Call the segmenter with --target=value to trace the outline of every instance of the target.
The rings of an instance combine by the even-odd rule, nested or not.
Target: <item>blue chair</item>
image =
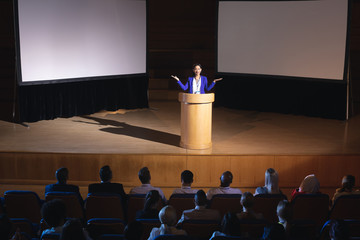
[[[38,228],[31,223],[27,218],[10,218],[10,220],[12,223],[14,227],[14,229],[20,229],[20,232],[25,233],[30,236],[34,236],[35,237],[37,233],[38,229]]]
[[[359,238],[360,240],[360,220],[356,220],[346,219],[348,220],[343,220],[347,225],[348,226],[349,234],[350,239],[355,239]],[[334,219],[331,219],[324,223],[324,224],[321,230],[319,240],[330,240],[329,234],[330,226],[330,225]]]
[[[360,194],[353,194],[351,195],[345,195],[341,196],[335,200],[329,214],[329,219],[356,219],[360,220]]]
[[[100,240],[125,240],[125,238],[123,234],[102,234],[99,239]]]
[[[240,203],[241,195],[242,194],[216,194],[218,195],[214,195],[210,202],[209,206],[211,209],[215,209],[219,211],[221,215],[222,216],[223,216],[228,212],[237,213],[242,211],[242,207]]]
[[[143,227],[143,235],[142,239],[145,240],[148,238],[152,230],[152,229],[156,227],[156,228],[160,227],[161,223],[159,219],[136,219],[136,221],[141,222]]]
[[[60,233],[46,233],[48,234],[43,234],[40,239],[41,240],[59,240],[60,238]]]
[[[182,222],[181,227],[182,229],[186,231],[188,235],[194,237],[198,239],[209,239],[212,235],[214,231],[220,231],[220,223],[219,221],[209,220],[186,220]]]
[[[179,235],[167,234],[163,234],[165,235],[160,235],[154,238],[154,240],[194,240],[194,238],[190,236],[186,235]]]
[[[126,222],[121,219],[117,218],[92,218],[94,219],[89,219],[87,222],[87,229],[90,235],[93,239],[98,239],[101,235],[106,234],[122,234],[124,233],[125,223]]]
[[[180,219],[184,210],[192,209],[195,207],[194,200],[195,194],[172,194],[167,204],[173,206],[176,210],[177,215],[178,219]]]
[[[50,201],[54,199],[60,199],[65,203],[67,211],[66,210],[67,216],[65,217],[69,218],[73,218],[84,219],[84,212],[83,205],[81,202],[77,193],[71,192],[47,192],[45,196],[45,202]]]
[[[116,194],[98,193],[89,193],[85,202],[85,215],[87,220],[94,218],[116,218],[121,219],[125,221],[126,220],[122,203],[122,199],[120,195]]]

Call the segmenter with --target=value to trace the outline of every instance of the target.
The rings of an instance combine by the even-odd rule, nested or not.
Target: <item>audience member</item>
[[[306,176],[299,187],[300,188],[294,189],[294,190],[292,194],[292,201],[297,195],[306,194],[313,194],[320,193],[320,184],[318,180],[314,174],[312,174],[307,176]]]
[[[186,170],[181,173],[181,181],[182,185],[181,188],[178,188],[173,191],[173,194],[196,194],[197,190],[198,191],[197,189],[193,189],[192,190],[191,185],[193,182],[193,174],[191,171],[187,170]]]
[[[216,188],[212,188],[208,191],[207,195],[207,199],[210,200],[211,200],[214,195],[221,194],[242,194],[241,190],[236,188],[231,188],[230,185],[232,183],[233,177],[232,173],[229,171],[225,171],[220,178],[220,187]]]
[[[206,195],[204,191],[203,190],[199,190],[194,197],[195,207],[194,209],[186,210],[183,211],[182,216],[178,222],[180,225],[183,221],[188,220],[215,220],[220,221],[221,217],[219,211],[214,209],[206,209],[207,201]]]
[[[274,223],[276,224],[271,224],[265,227],[264,226],[264,231],[262,239],[265,240],[283,240],[287,239],[286,236],[284,227],[280,224],[278,223]]]
[[[349,195],[359,193],[359,191],[356,191],[353,189],[355,185],[355,177],[351,175],[347,175],[342,178],[342,187],[337,189],[336,190],[332,199],[332,203],[334,203],[337,198],[344,195]]]
[[[134,188],[130,190],[130,194],[146,194],[151,190],[157,190],[162,198],[164,203],[166,202],[166,198],[164,194],[160,188],[154,187],[150,184],[151,180],[151,177],[149,169],[146,167],[144,167],[140,169],[138,173],[139,180],[141,181],[142,185]]]
[[[43,231],[42,234],[51,233],[61,233],[62,231],[63,226],[65,222],[66,214],[66,206],[64,202],[62,200],[58,199],[54,199],[43,204],[43,205],[41,209],[41,213],[42,217],[47,224],[50,228]]]
[[[144,232],[144,227],[142,223],[138,221],[134,221],[132,222],[127,224],[124,230],[124,236],[126,240],[141,240]]]
[[[244,192],[241,197],[240,202],[243,207],[243,211],[242,212],[237,214],[237,217],[240,219],[263,219],[263,215],[260,213],[255,213],[253,209],[254,201],[254,196],[249,192]]]
[[[120,195],[123,205],[124,209],[126,205],[127,196],[125,192],[124,193],[123,185],[119,183],[113,183],[111,182],[112,178],[112,172],[109,166],[107,165],[101,168],[99,172],[101,183],[94,183],[89,185],[88,188],[88,193],[109,193],[116,194]]]
[[[331,240],[348,240],[349,238],[349,228],[345,221],[341,220],[332,220],[330,224],[330,226],[329,235]]]
[[[255,195],[260,194],[282,194],[281,190],[279,189],[278,180],[278,173],[272,168],[268,168],[265,173],[265,186],[262,187],[258,187],[255,192]]]
[[[82,225],[79,219],[69,219],[63,226],[62,231],[60,235],[60,240],[91,240],[91,239],[86,231],[84,230]]]
[[[75,185],[67,184],[69,173],[68,169],[64,167],[63,167],[61,168],[60,168],[56,171],[55,176],[57,180],[57,183],[53,184],[50,184],[45,187],[45,194],[49,192],[73,192],[77,194],[79,198],[79,199],[82,203],[83,200],[81,196],[79,191],[79,187]]]
[[[152,190],[148,192],[145,198],[145,200],[144,209],[140,210],[136,213],[136,218],[139,219],[158,219],[159,210],[158,209],[159,205],[161,202],[161,198],[159,192],[156,190]]]
[[[225,214],[221,223],[221,232],[219,231],[215,231],[212,235],[210,239],[211,240],[215,237],[220,236],[225,236],[240,237],[241,235],[240,221],[239,220],[236,215],[236,214],[228,212],[228,213]]]
[[[282,200],[278,203],[277,208],[277,215],[279,220],[279,224],[283,225],[284,228],[288,236],[289,235],[290,235],[291,228],[290,223],[292,219],[292,211],[290,202],[286,200]]]
[[[185,231],[180,229],[178,229],[175,227],[177,219],[176,212],[176,211],[172,206],[168,205],[161,209],[159,213],[159,217],[161,224],[160,228],[153,228],[148,239],[149,240],[153,240],[156,236],[161,235],[167,234],[178,235],[187,235]]]

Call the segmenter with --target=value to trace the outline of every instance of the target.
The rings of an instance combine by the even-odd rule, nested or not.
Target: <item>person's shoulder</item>
[[[50,185],[46,185],[45,188],[45,192],[51,192],[53,189],[55,184],[48,184]]]

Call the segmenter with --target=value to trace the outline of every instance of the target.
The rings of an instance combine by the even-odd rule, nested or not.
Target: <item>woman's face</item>
[[[201,67],[197,65],[197,67],[196,65],[193,69],[194,74],[198,76],[198,74],[199,76],[202,70]]]

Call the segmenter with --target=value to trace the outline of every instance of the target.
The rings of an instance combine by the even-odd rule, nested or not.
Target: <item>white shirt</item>
[[[178,229],[172,226],[168,226],[169,231],[170,232],[166,234],[179,235],[187,235],[187,234],[184,230]],[[153,228],[148,239],[148,240],[152,240],[156,237],[160,235],[161,231],[161,229],[159,228]]]
[[[193,189],[189,186],[183,186],[180,188],[178,188],[174,190],[172,194],[196,194],[198,190],[199,189]]]
[[[142,184],[141,186],[135,187],[130,190],[130,194],[146,194],[150,191],[153,190],[157,190],[164,201],[166,202],[166,198],[163,192],[160,188],[156,187],[154,187],[150,184]]]
[[[208,200],[211,200],[214,195],[221,194],[242,194],[242,191],[240,189],[228,187],[221,187],[217,188],[213,188],[208,191],[206,195]]]
[[[195,79],[195,76],[193,79],[193,94],[200,94],[201,80],[201,76],[198,81]]]

